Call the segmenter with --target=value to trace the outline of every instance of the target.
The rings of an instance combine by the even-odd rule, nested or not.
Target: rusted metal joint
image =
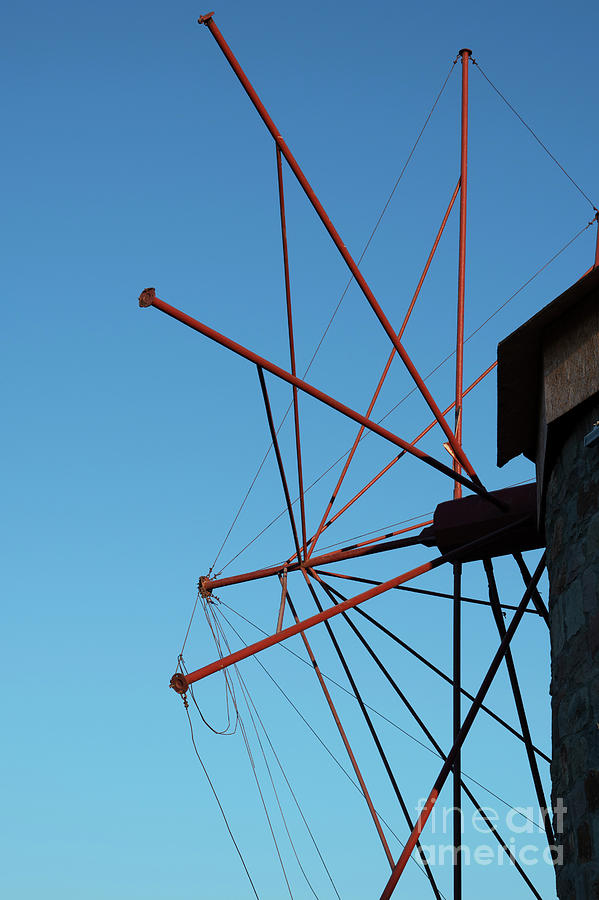
[[[145,288],[141,293],[139,297],[139,307],[146,308],[152,306],[156,297],[156,293],[154,288]]]
[[[209,582],[209,577],[206,575],[199,577],[198,584],[198,589],[200,596],[204,599],[209,599],[212,595],[212,591],[211,587],[207,586]]]
[[[176,672],[172,677],[170,681],[170,687],[176,692],[181,695],[184,695],[187,691],[189,687],[186,678],[184,674],[180,672]]]
[[[212,18],[214,14],[214,11],[212,11],[207,14],[203,15],[198,18],[198,23],[201,24],[207,24]]]

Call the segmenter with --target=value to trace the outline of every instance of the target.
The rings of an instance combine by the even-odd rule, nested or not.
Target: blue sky
[[[100,8],[60,1],[11,6],[4,14],[3,82],[4,415],[4,668],[3,889],[7,898],[222,900],[252,895],[191,746],[181,703],[167,688],[195,596],[196,579],[209,568],[268,443],[257,377],[251,366],[136,301],[144,287],[284,366],[288,363],[273,144],[207,30],[194,23],[205,10],[186,3],[107,2]],[[433,3],[427,5],[340,2],[250,5],[223,1],[215,18],[354,255],[359,255],[458,50],[465,46],[597,204],[596,37],[599,13],[592,3]],[[592,218],[591,208],[472,68],[466,333],[477,327]],[[379,896],[389,871],[362,800],[254,661],[240,668],[345,900]],[[457,67],[365,259],[363,270],[392,323],[400,322],[459,173],[459,77]],[[286,188],[298,369],[303,371],[347,281],[345,267],[288,172]],[[240,735],[216,737],[197,721],[198,744],[264,900],[286,895]],[[363,410],[389,351],[383,332],[355,286],[350,289],[309,375],[315,384]],[[319,544],[323,546],[428,513],[452,492],[446,479],[406,459]],[[494,359],[497,342],[574,281],[592,263],[595,234],[591,227],[466,345],[465,379],[468,384]],[[457,219],[454,213],[408,329],[404,343],[424,374],[451,352],[455,330]],[[480,720],[464,753],[464,769],[515,807],[535,802],[523,750],[494,725]],[[451,667],[448,601],[398,594],[374,600],[368,608],[446,671]],[[484,482],[495,488],[532,478],[533,466],[520,458],[499,471],[495,465],[495,383],[492,375],[465,401],[464,444]],[[515,652],[537,744],[549,748],[548,638],[532,615],[515,638]],[[450,691],[377,634],[367,635],[447,747],[451,732]],[[343,750],[308,668],[276,647],[261,658],[344,765]],[[352,443],[355,427],[309,399],[302,402],[305,473],[311,482]],[[440,761],[391,724],[376,720],[411,807],[429,791]],[[333,689],[379,809],[403,841],[407,830],[352,699]],[[265,468],[218,563],[220,568],[283,508],[273,460]],[[464,611],[464,683],[475,690],[498,641],[487,610],[473,606]],[[418,731],[341,625],[337,631],[369,703],[411,735]],[[277,585],[262,582],[221,592],[220,598],[270,632],[276,622]],[[292,546],[284,517],[227,570],[242,571],[285,558]],[[505,867],[468,867],[465,890],[494,900],[520,888],[517,874]],[[334,896],[283,786],[282,803],[318,896]],[[372,436],[359,451],[346,483],[347,496],[395,454]],[[431,555],[418,547],[385,560],[367,559],[350,570],[372,578],[390,577]],[[403,437],[412,438],[431,420],[423,401],[411,395],[386,423]],[[216,651],[200,614],[185,652],[191,668],[213,659]],[[382,416],[410,390],[409,377],[397,363],[376,407]],[[197,691],[207,715],[219,724],[225,715],[221,682],[211,679]],[[504,600],[516,603],[523,589],[512,562],[501,559],[496,566]],[[450,362],[428,382],[441,407],[452,401],[453,377]],[[307,514],[314,525],[332,489],[334,471],[311,491]],[[344,681],[324,632],[311,635],[324,671]],[[505,675],[500,673],[488,701],[515,723]],[[276,821],[295,897],[311,896]],[[424,897],[431,892],[413,863],[396,896]],[[539,863],[531,873],[545,897],[554,897],[550,868]],[[464,590],[477,597],[485,590],[479,567],[469,566]],[[277,419],[289,403],[288,389],[268,381]],[[450,590],[451,572],[420,580],[423,587]],[[298,581],[289,580],[303,615],[313,611]],[[441,440],[435,429],[421,445],[443,459]],[[285,427],[281,439],[292,475],[292,432]],[[477,792],[505,818],[508,808],[479,788]],[[448,866],[438,868],[441,890],[451,896]],[[236,618],[244,641],[259,633]],[[537,831],[516,837],[543,846]]]

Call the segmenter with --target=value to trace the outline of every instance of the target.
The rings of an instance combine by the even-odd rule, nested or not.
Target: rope
[[[278,844],[272,822],[261,786],[251,747],[244,724],[235,701],[240,730],[253,774],[275,848],[289,895],[293,900],[293,896],[287,875],[285,867]],[[212,626],[210,611],[206,603],[205,608],[206,615],[221,659],[223,654],[218,631],[218,623],[215,616],[214,622],[216,629]],[[267,768],[270,774],[268,763],[266,763]]]
[[[522,117],[499,89],[490,79],[477,61],[473,57],[472,62],[479,70],[484,78],[490,86],[498,95],[547,154],[569,180],[576,189],[587,201],[591,206],[595,212],[598,212],[597,207],[586,193],[565,169],[535,132]]]
[[[441,97],[457,61],[456,57],[437,95],[421,129],[400,172],[357,261],[359,267],[378,229],[396,191]],[[273,446],[271,442],[263,457],[228,530],[219,548],[213,563],[209,571],[212,572],[247,501]],[[353,281],[352,275],[346,284],[329,320],[303,374],[303,379],[305,379],[320,349],[346,295]],[[290,403],[276,431],[277,436],[282,427],[294,403]],[[218,576],[223,572],[225,567],[219,571]]]
[[[299,867],[312,893],[318,900],[318,896],[315,891],[302,865],[286,821],[275,784],[271,769],[256,725],[252,711],[252,705],[257,712],[246,683],[237,666],[233,667],[237,675],[250,717],[268,774],[285,829],[293,852]],[[230,653],[231,649],[228,641],[221,624],[215,616],[215,623],[221,634],[224,642]],[[263,723],[261,722],[262,727],[272,749],[272,744]]]
[[[187,628],[181,649],[178,657],[176,671],[178,671],[181,666],[183,659],[183,654],[193,621],[195,614],[200,594],[198,589],[195,600],[190,619]]]
[[[238,844],[234,836],[219,798],[213,783],[209,775],[205,765],[200,755],[196,744],[193,730],[193,726],[186,701],[184,699],[185,710],[189,724],[191,739],[195,753],[218,805],[229,834],[242,864],[255,896],[259,900],[259,896]]]
[[[299,812],[318,855],[334,890],[339,900],[341,900],[341,898],[328,868],[316,840],[289,781],[281,762],[276,752],[264,723],[252,698],[248,690],[248,695],[255,714],[261,726],[272,752]]]

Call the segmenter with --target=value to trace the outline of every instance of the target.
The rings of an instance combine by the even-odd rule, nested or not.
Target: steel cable
[[[229,834],[242,864],[255,896],[259,900],[260,899],[246,863],[230,826],[228,820],[213,783],[209,775],[205,765],[199,753],[195,740],[191,718],[189,713],[189,709],[185,707],[190,729],[191,739],[196,756],[203,770],[210,787],[218,805]]]
[[[596,206],[587,194],[565,169],[531,127],[517,111],[500,90],[490,79],[477,61],[472,57],[473,63],[490,86],[498,95],[547,154],[569,180],[576,189],[587,201],[596,213],[598,211]]]

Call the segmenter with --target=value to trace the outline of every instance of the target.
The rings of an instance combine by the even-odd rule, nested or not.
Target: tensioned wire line
[[[572,237],[540,267],[515,291],[502,303],[474,330],[465,338],[464,344],[471,340],[476,335],[500,312],[527,287],[550,265],[563,253],[596,222],[593,218]],[[243,547],[232,557],[228,560],[218,573],[220,576],[226,568],[240,556],[273,525],[286,513],[286,508],[278,514]],[[318,483],[334,468],[345,459],[349,451],[346,451],[329,465],[318,477],[305,488],[304,495]],[[377,421],[379,425],[416,392],[417,388],[413,387],[402,398]],[[455,349],[444,358],[424,376],[424,381],[430,379],[438,370],[455,356]],[[366,431],[361,438],[362,442],[371,432]],[[292,501],[292,505],[298,502],[299,496]]]
[[[301,871],[307,883],[315,897],[317,896],[298,856],[280,801],[272,773],[248,698],[249,692],[237,666],[233,666],[234,670],[238,678],[243,696],[247,706],[249,715],[269,778],[282,821],[295,857]],[[221,624],[215,614],[208,604],[204,604],[206,618],[213,620],[216,630],[220,635],[224,645],[231,654],[231,649]],[[215,641],[220,656],[222,657],[222,649],[219,641]]]
[[[482,76],[507,106],[513,113],[551,159],[569,180],[576,189],[587,201],[597,214],[598,210],[596,206],[588,195],[566,170],[532,128],[518,112],[501,91],[491,80],[477,61],[472,57],[472,62],[479,70]]]
[[[435,750],[371,705],[365,702],[369,710],[388,723],[405,736],[418,745],[440,759],[443,759]],[[462,771],[463,776],[500,802],[509,809],[528,821],[532,823],[542,831],[541,827],[518,808],[513,805],[472,776]],[[264,635],[268,634],[260,626],[221,600],[219,600],[218,612],[245,645],[244,639],[234,627],[220,607],[224,606]],[[333,678],[323,672],[323,677],[329,682],[355,700],[357,699],[352,692]],[[282,642],[279,646],[305,665],[311,668],[311,663]],[[254,657],[268,675],[275,683],[281,692],[283,692],[280,686],[258,658]],[[320,737],[316,735],[322,744]]]
[[[191,739],[196,756],[203,770],[209,785],[215,798],[232,841],[242,864],[255,896],[259,900],[259,896],[241,851],[230,826],[226,815],[213,783],[209,775],[205,765],[199,753],[195,739],[192,722],[187,705],[185,709],[189,724]]]
[[[232,690],[232,697],[236,709],[239,726],[256,785],[265,814],[285,883],[291,900],[293,900],[293,895],[275,832],[272,820],[268,810],[265,797],[261,785],[248,736],[236,702],[234,690]],[[219,624],[215,617],[213,625],[209,607],[202,597],[204,611],[207,622],[212,634],[219,657],[222,658],[223,654],[219,631]],[[268,764],[265,759],[267,769],[270,776],[276,798],[278,804],[278,797]],[[286,825],[280,804],[279,807],[286,829]],[[260,748],[264,754],[261,743],[259,739]]]
[[[433,113],[444,91],[458,58],[456,57],[438,93],[419,133],[384,205],[357,261],[359,267],[377,231],[421,139]],[[210,570],[212,572],[247,501],[273,446],[272,441],[267,449],[227,532],[219,548]],[[322,345],[322,344],[354,279],[352,275],[347,282],[320,339],[304,372],[303,379],[305,379]],[[276,431],[277,436],[282,427],[293,404],[290,402]]]

